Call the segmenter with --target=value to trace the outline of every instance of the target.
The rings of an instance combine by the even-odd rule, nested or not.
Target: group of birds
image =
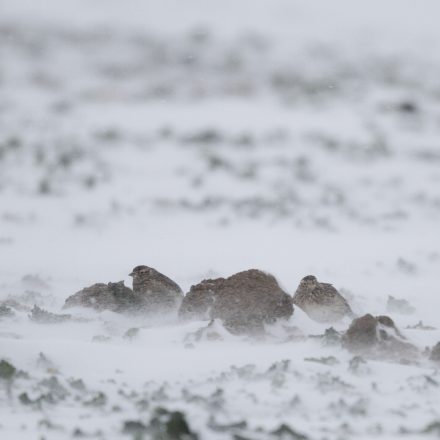
[[[293,314],[294,306],[300,307],[312,320],[325,323],[335,322],[346,316],[354,317],[351,307],[347,301],[331,284],[319,282],[315,276],[309,275],[302,279],[293,297],[282,290],[275,278],[271,275],[259,270],[253,269],[237,273],[227,278],[207,279],[191,287],[190,291],[185,295],[177,283],[153,268],[142,265],[134,268],[130,275],[133,279],[133,290],[125,286],[123,281],[115,283],[98,283],[83,289],[66,299],[65,308],[78,306],[124,313],[135,313],[152,314],[178,312],[180,319],[221,319],[229,328],[239,332],[244,329],[261,329],[264,323],[269,323],[281,318],[288,318]]]

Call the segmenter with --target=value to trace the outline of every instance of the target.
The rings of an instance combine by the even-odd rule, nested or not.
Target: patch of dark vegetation
[[[430,355],[430,360],[437,362],[440,362],[440,342],[438,342],[432,349]]]
[[[431,326],[423,324],[424,323],[420,320],[418,323],[412,326],[408,326],[404,328],[409,329],[414,330],[412,329],[421,330],[436,330],[436,327]]]
[[[434,435],[439,438],[440,434],[440,420],[435,420],[427,425],[424,429],[421,430],[421,433],[427,435],[425,434]]]
[[[325,330],[324,334],[316,335],[310,335],[309,338],[321,340],[322,345],[327,346],[337,346],[341,344],[342,337],[341,333],[336,330],[332,327],[330,327]]]
[[[56,376],[52,376],[49,378],[44,379],[38,383],[40,386],[45,388],[50,392],[52,396],[58,400],[64,400],[68,395],[69,397],[69,393],[67,390],[59,381]]]
[[[186,344],[191,344],[192,342],[209,341],[220,341],[224,339],[222,334],[225,330],[221,323],[217,320],[211,320],[206,326],[199,329],[185,336],[184,340]]]
[[[215,417],[211,417],[208,423],[208,427],[212,430],[216,432],[235,432],[238,430],[243,430],[247,428],[247,422],[244,420],[237,422],[225,424],[218,423],[214,418]]]
[[[124,333],[123,338],[129,340],[135,339],[139,334],[139,328],[136,328],[134,327],[129,329]]]
[[[108,399],[104,392],[99,391],[90,399],[84,402],[83,401],[84,406],[95,407],[102,407],[106,405],[108,401]]]
[[[356,374],[366,373],[368,370],[367,365],[367,361],[361,356],[355,356],[349,361],[349,365],[348,369],[351,373]]]
[[[307,440],[310,438],[309,437],[295,430],[288,425],[286,424],[281,424],[278,428],[271,432],[272,435],[282,440]]]
[[[320,363],[320,364],[332,366],[340,363],[337,358],[336,358],[333,356],[327,356],[329,357],[324,357],[316,358],[312,357],[304,358],[305,361],[310,362]]]
[[[41,394],[37,397],[33,399],[31,398],[27,392],[22,392],[18,397],[20,403],[27,406],[32,406],[36,408],[41,409],[44,404],[55,405],[57,402],[56,398],[50,393],[47,393]]]
[[[182,143],[191,144],[200,144],[205,145],[216,144],[222,142],[223,138],[221,134],[217,130],[213,129],[208,129],[193,133],[185,136],[181,139]]]
[[[198,435],[191,431],[191,430],[184,413],[179,411],[169,411],[164,408],[157,408],[150,422],[150,428],[152,432],[152,437],[156,440],[198,440]]]
[[[47,311],[35,305],[31,311],[29,318],[32,321],[42,324],[55,324],[64,323],[71,320],[72,316],[68,314],[55,314]]]
[[[14,316],[15,315],[11,308],[3,304],[1,305],[0,306],[0,319],[5,318],[10,318]]]
[[[147,426],[145,424],[138,420],[128,420],[124,422],[122,430],[123,433],[126,434],[132,435],[134,439],[142,439],[147,432],[149,431]]]
[[[17,371],[17,370],[12,364],[7,361],[3,359],[0,362],[0,379],[6,380],[10,380],[16,375]]]

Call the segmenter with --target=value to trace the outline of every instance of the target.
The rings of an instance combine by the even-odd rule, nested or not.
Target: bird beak
[[[131,276],[133,277],[134,276],[134,272],[132,272],[128,275]]]

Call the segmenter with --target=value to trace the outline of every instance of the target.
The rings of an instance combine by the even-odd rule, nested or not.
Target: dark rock
[[[406,341],[405,337],[401,334],[390,317],[386,316],[373,317],[370,313],[361,317],[353,320],[349,328],[343,337],[343,346],[352,352],[357,353],[367,354],[373,357],[382,358],[392,358],[413,357],[418,355],[418,351],[416,347]]]
[[[63,308],[80,307],[92,308],[98,311],[109,310],[115,312],[127,312],[134,311],[139,307],[140,303],[138,298],[131,289],[125,286],[123,281],[115,283],[111,282],[107,284],[101,283],[97,283],[89,287],[87,287],[67,298]]]
[[[183,293],[180,287],[172,280],[151,267],[145,266],[136,266],[130,274],[133,278],[133,291],[140,303],[140,307],[144,313],[167,313],[177,311],[181,304],[183,297]]]
[[[432,348],[430,356],[430,360],[437,362],[440,362],[440,342],[439,342]]]
[[[293,303],[299,307],[312,319],[318,322],[326,323],[338,321],[346,316],[354,316],[354,315],[347,301],[331,284],[318,282],[315,276],[309,275],[302,279],[293,297]]]
[[[191,286],[190,291],[185,296],[179,310],[179,317],[183,319],[192,320],[207,320],[211,318],[211,310],[214,303],[216,294],[221,288],[225,280],[224,278],[220,278],[216,279],[207,279],[196,285]]]
[[[263,333],[265,323],[272,323],[281,318],[289,318],[293,313],[293,307],[291,297],[282,290],[273,276],[259,270],[251,269],[231,276],[220,283],[219,288],[214,296],[215,300],[211,312],[211,318],[222,320],[225,327],[232,333],[238,334],[245,333]]]

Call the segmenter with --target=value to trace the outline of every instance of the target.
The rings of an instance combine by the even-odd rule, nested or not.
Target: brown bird
[[[129,275],[133,277],[133,291],[139,298],[141,302],[141,308],[148,312],[171,312],[178,309],[183,299],[183,293],[180,287],[173,281],[169,278],[153,268],[142,265],[134,268]]]
[[[331,284],[318,282],[315,276],[309,275],[302,279],[293,297],[293,303],[299,307],[312,319],[318,322],[326,323],[338,321],[345,316],[354,316],[350,306],[346,300]]]

